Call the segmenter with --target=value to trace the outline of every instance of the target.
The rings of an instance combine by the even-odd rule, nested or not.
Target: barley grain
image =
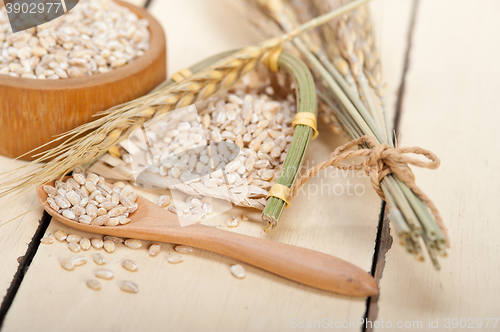
[[[109,240],[104,240],[103,242],[103,246],[106,252],[111,253],[115,251],[115,243],[113,241]]]
[[[80,235],[70,234],[65,238],[68,243],[72,243],[70,242],[76,243],[81,242],[79,241],[83,238]]]
[[[233,276],[240,279],[245,277],[246,273],[244,268],[240,264],[236,264],[231,266],[230,270]]]
[[[43,185],[42,187],[45,192],[50,195],[56,195],[57,192],[55,188],[49,185]]]
[[[160,245],[157,243],[152,243],[149,248],[148,252],[150,256],[156,256],[160,253],[161,249]]]
[[[91,244],[94,248],[99,249],[101,249],[103,246],[103,240],[99,238],[92,238],[91,240]]]
[[[104,241],[109,240],[115,243],[116,244],[121,244],[125,241],[123,239],[118,237],[112,236],[104,236]]]
[[[66,240],[67,236],[65,232],[61,230],[54,232],[54,236],[58,241],[62,241],[61,242]]]
[[[131,293],[138,293],[139,289],[138,285],[135,283],[131,281],[120,281],[119,284],[120,289],[126,292]]]
[[[182,253],[185,254],[193,252],[193,248],[189,246],[181,245],[176,245],[174,248],[176,252]]]
[[[41,243],[46,244],[52,244],[53,242],[53,240],[49,237],[43,237],[40,241]]]
[[[68,248],[73,252],[75,252],[75,253],[80,251],[81,249],[80,245],[78,243],[70,242],[68,243],[67,244]]]
[[[96,290],[96,291],[101,289],[101,284],[98,280],[94,279],[90,279],[86,281],[86,285],[91,289]]]
[[[71,259],[65,259],[61,261],[61,267],[69,271],[73,270],[75,265],[74,264]]]
[[[102,268],[94,271],[94,275],[99,278],[104,279],[112,279],[114,275],[113,271],[109,269]]]
[[[82,238],[79,242],[79,244],[81,248],[81,249],[85,250],[89,250],[91,246],[91,243],[89,239],[87,238]]]
[[[169,253],[167,259],[168,262],[172,264],[182,263],[181,262],[183,261],[183,257],[181,255],[174,253]]]
[[[128,239],[124,241],[125,246],[126,246],[132,249],[138,249],[142,247],[142,242],[140,240],[136,239]]]
[[[109,220],[110,219],[107,215],[103,214],[105,215],[101,215],[96,218],[92,220],[91,225],[94,226],[102,226],[106,224]]]
[[[57,205],[58,206],[62,208],[62,209],[66,209],[70,207],[71,205],[69,201],[65,198],[59,195],[57,196],[55,196],[54,200]]]
[[[138,270],[138,266],[134,261],[130,260],[123,260],[122,262],[122,266],[127,270],[132,271],[136,271]]]
[[[237,217],[232,217],[228,220],[227,225],[229,227],[237,227],[239,224],[239,218]]]
[[[104,265],[105,263],[105,259],[103,255],[99,253],[95,253],[92,257],[94,262],[99,265]]]
[[[124,218],[119,218],[119,222],[121,225],[125,225],[131,222],[131,219],[126,217],[122,217]]]
[[[87,258],[84,256],[75,256],[71,258],[71,262],[75,265],[73,266],[78,266],[83,265],[87,263]]]

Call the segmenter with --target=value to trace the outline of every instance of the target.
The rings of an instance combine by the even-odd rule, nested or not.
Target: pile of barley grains
[[[149,46],[150,34],[148,29],[149,23],[146,19],[139,19],[135,13],[111,0],[80,0],[77,6],[66,14],[54,20],[34,28],[13,34],[10,26],[5,7],[0,8],[0,74],[33,79],[61,79],[78,77],[104,73],[129,63],[142,56]]]
[[[122,154],[122,161],[132,167],[144,167],[142,173],[148,181],[157,177],[171,189],[176,189],[187,194],[197,196],[207,196],[232,201],[237,205],[264,209],[268,191],[279,175],[293,137],[294,130],[291,123],[296,110],[295,99],[291,93],[285,98],[274,98],[272,89],[256,89],[240,84],[239,86],[193,107],[172,112],[167,119],[146,127],[147,144],[145,144],[143,131],[139,130],[131,134],[127,142],[128,147],[134,146],[133,154]],[[160,205],[165,205],[169,202],[164,200]],[[139,168],[133,172],[141,172]],[[148,157],[151,152],[152,159]]]
[[[104,178],[90,172],[86,177],[83,173],[74,173],[72,177],[68,178],[66,182],[60,181],[55,181],[55,187],[48,185],[43,185],[43,189],[48,195],[47,201],[51,208],[66,218],[81,223],[94,226],[115,226],[128,224],[130,222],[129,215],[138,209],[137,198],[137,193],[118,186],[111,188],[107,185]],[[90,248],[90,243],[85,243],[86,247]]]

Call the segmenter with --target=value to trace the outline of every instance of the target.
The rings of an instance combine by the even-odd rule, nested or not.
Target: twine
[[[435,218],[436,222],[443,233],[448,243],[448,236],[441,217],[437,208],[427,195],[416,185],[414,175],[408,164],[416,166],[431,169],[435,169],[439,166],[440,162],[437,156],[430,151],[419,147],[402,147],[394,148],[385,143],[378,145],[375,139],[369,136],[363,136],[339,147],[331,154],[329,159],[308,170],[305,174],[297,180],[295,185],[291,188],[290,197],[294,197],[305,183],[319,171],[331,166],[344,170],[359,170],[363,169],[370,179],[373,187],[381,199],[385,200],[385,196],[382,190],[380,181],[386,176],[393,173],[414,192],[431,211]],[[343,164],[342,161],[359,156],[365,157],[364,162],[349,164]],[[418,154],[426,157],[429,161],[422,161],[405,155],[409,153]],[[361,149],[353,151],[349,151],[350,148],[364,144],[368,145],[370,149]]]

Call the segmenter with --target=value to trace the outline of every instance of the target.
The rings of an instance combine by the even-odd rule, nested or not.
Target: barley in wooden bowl
[[[68,13],[41,26],[13,34],[6,20],[5,8],[0,8],[0,94],[9,98],[0,98],[0,121],[6,124],[0,134],[0,154],[12,157],[17,157],[48,142],[57,135],[90,121],[96,113],[146,94],[166,78],[166,49],[165,36],[159,23],[145,10],[120,1],[102,0],[81,0],[79,4]],[[19,135],[20,130],[30,135]],[[32,159],[30,154],[22,159]],[[54,145],[38,150],[43,151]]]

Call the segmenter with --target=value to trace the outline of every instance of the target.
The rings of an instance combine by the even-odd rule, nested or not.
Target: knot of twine
[[[312,177],[321,170],[331,166],[344,170],[359,170],[363,169],[370,179],[372,186],[382,200],[386,200],[385,196],[381,187],[381,182],[384,177],[393,173],[430,209],[435,218],[436,222],[447,239],[447,234],[443,222],[435,205],[430,199],[415,183],[415,177],[409,165],[417,166],[430,169],[435,169],[440,165],[440,161],[436,155],[430,151],[419,147],[391,147],[387,143],[379,144],[371,136],[363,136],[339,147],[331,154],[329,159],[308,170],[305,175],[299,178],[291,189],[290,194],[293,198],[302,186]],[[342,161],[360,156],[366,157],[363,162],[350,164],[343,164]],[[425,156],[429,161],[423,161],[406,155],[410,153]],[[357,145],[366,145],[370,149],[348,150]]]

